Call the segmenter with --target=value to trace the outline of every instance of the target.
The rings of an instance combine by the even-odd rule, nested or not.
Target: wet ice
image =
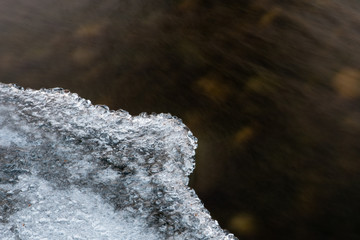
[[[225,233],[211,217],[193,190],[187,187],[189,174],[193,171],[196,139],[180,120],[167,114],[131,116],[126,111],[109,111],[105,106],[94,106],[87,100],[61,89],[25,90],[16,86],[0,84],[0,231],[1,239],[163,239],[235,239],[233,235]]]

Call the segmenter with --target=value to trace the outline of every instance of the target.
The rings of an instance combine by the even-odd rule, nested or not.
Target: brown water
[[[191,184],[213,216],[224,227],[235,233],[241,239],[360,239],[360,194],[360,150],[358,143],[360,132],[360,2],[347,0],[286,1],[264,0],[243,1],[181,0],[131,0],[126,1],[106,0],[99,1],[81,0],[74,1],[36,0],[2,0],[0,4],[0,81],[35,88],[60,86],[100,104],[107,104],[113,109],[123,108],[133,114],[144,112],[169,112],[181,118],[200,140],[196,159],[197,165]]]

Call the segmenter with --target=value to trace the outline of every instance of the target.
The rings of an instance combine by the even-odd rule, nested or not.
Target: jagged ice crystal
[[[197,140],[180,120],[168,114],[149,115],[143,114],[133,117],[123,110],[111,111],[105,106],[93,106],[91,102],[60,88],[44,89],[38,91],[0,83],[0,240],[73,239],[116,239],[143,240],[168,239],[236,239],[233,235],[223,231],[211,217],[193,190],[188,187],[188,177],[194,168],[194,158]]]

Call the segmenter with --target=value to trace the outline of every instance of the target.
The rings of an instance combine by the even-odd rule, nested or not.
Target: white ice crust
[[[24,89],[19,87],[0,83],[0,240],[75,239],[126,239],[130,240],[175,239],[236,239],[233,235],[225,232],[209,214],[193,190],[188,187],[188,177],[194,168],[194,158],[197,140],[180,120],[168,114],[149,115],[143,114],[133,117],[123,110],[111,111],[105,106],[93,106],[91,102],[60,88],[38,90]]]

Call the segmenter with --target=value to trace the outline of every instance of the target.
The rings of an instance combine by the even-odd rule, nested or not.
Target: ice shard
[[[188,187],[188,177],[194,168],[194,157],[197,140],[180,120],[167,114],[149,115],[144,114],[133,117],[124,111],[111,111],[105,106],[93,106],[91,102],[60,88],[44,89],[38,91],[0,83],[0,240],[18,239],[25,240],[48,239],[127,239],[131,240],[188,239],[236,239],[233,235],[221,229],[216,221],[212,219],[193,190]]]

